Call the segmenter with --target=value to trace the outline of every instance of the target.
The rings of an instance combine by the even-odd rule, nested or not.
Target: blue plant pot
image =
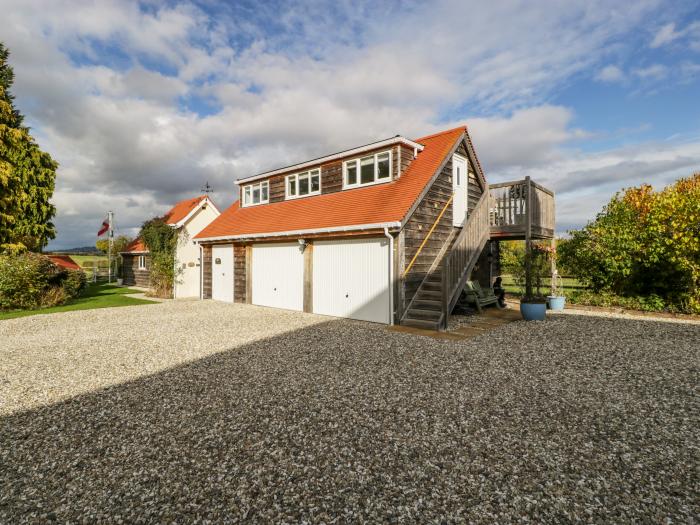
[[[545,319],[546,313],[546,303],[520,303],[520,308],[521,314],[524,320],[531,321],[541,321]]]
[[[548,305],[551,310],[555,311],[559,311],[564,310],[565,306],[565,297],[561,296],[548,296],[547,301],[548,299]]]

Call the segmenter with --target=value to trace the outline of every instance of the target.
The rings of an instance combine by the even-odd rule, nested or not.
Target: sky
[[[55,195],[57,236],[48,249],[93,245],[98,228],[108,209],[115,211],[116,234],[135,235],[144,221],[167,210],[176,201],[196,195],[207,180],[214,188],[213,199],[222,210],[236,199],[234,179],[400,134],[412,138],[467,124],[489,183],[530,177],[557,192],[557,232],[583,227],[622,188],[647,183],[659,188],[700,169],[700,4],[696,1],[521,1],[471,2],[462,0],[391,2],[285,2],[0,0],[0,38],[11,51],[16,102],[38,143],[59,162]]]

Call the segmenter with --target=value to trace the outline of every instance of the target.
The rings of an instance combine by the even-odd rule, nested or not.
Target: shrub
[[[65,270],[65,276],[62,282],[62,287],[68,298],[75,298],[81,295],[81,293],[87,288],[87,278],[85,273],[81,270]]]
[[[666,307],[700,314],[700,172],[678,182],[656,193],[649,185],[628,189],[614,197],[596,218],[582,229],[571,232],[571,239],[559,246],[560,261],[573,275],[596,291],[635,299],[640,307],[656,309],[662,302]]]
[[[56,279],[60,271],[49,259],[40,255],[31,253],[23,253],[18,255],[10,255],[0,256],[0,309],[30,309],[39,307],[41,303],[41,298],[46,289],[50,287]]]
[[[64,304],[69,298],[67,293],[64,288],[56,286],[50,286],[41,293],[39,297],[39,306],[42,308],[46,308]]]
[[[20,253],[22,254],[0,256],[0,310],[33,309],[64,304],[67,300],[77,297],[85,289],[87,282],[84,272],[77,270],[63,270],[44,256],[32,253]]]

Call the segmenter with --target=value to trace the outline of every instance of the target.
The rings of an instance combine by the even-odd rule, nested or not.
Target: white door
[[[457,155],[453,155],[453,190],[454,194],[453,203],[453,226],[462,226],[467,213],[467,207],[468,201],[467,197],[468,179],[468,168],[467,159]]]
[[[303,311],[303,292],[304,270],[302,246],[296,242],[295,243],[254,245],[252,249],[252,303],[257,305]]]
[[[212,299],[220,301],[233,302],[234,298],[234,264],[233,247],[230,243],[226,245],[214,245],[212,251]]]
[[[315,242],[313,249],[313,309],[315,313],[340,317],[345,317],[388,324],[390,320],[389,245],[386,238],[330,241]]]

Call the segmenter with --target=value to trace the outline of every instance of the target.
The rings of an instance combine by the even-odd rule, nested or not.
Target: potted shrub
[[[523,292],[521,296],[520,310],[524,320],[544,320],[546,315],[547,303],[547,299],[542,291],[543,278],[547,271],[548,264],[546,249],[537,245],[533,245],[531,249],[526,251],[524,255],[522,268],[518,280]]]
[[[547,296],[547,307],[552,310],[557,311],[563,310],[565,306],[565,297],[563,291],[563,279],[559,276],[557,266],[557,253],[556,248],[553,244],[551,247],[541,247],[540,249],[546,253],[550,263],[551,272],[550,295]]]
[[[566,299],[563,292],[563,282],[556,269],[555,269],[552,275],[551,286],[551,294],[547,298],[547,302],[548,308],[554,311],[559,311],[564,310]]]

